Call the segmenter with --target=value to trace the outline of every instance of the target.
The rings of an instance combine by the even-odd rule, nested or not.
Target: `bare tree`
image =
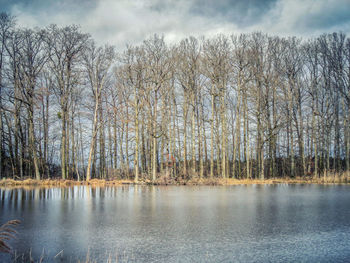
[[[30,150],[33,160],[35,172],[35,178],[40,181],[39,163],[37,154],[37,146],[35,137],[34,118],[34,110],[37,102],[35,88],[36,90],[38,77],[43,67],[47,60],[47,57],[44,51],[44,31],[34,31],[29,29],[21,31],[21,39],[22,39],[18,53],[20,62],[19,71],[19,78],[22,92],[28,114],[29,130],[29,144]]]
[[[47,35],[46,39],[47,47],[47,52],[49,53],[50,69],[53,73],[55,78],[55,94],[59,102],[61,110],[58,114],[61,121],[61,155],[60,153],[61,161],[61,167],[62,179],[66,179],[68,175],[68,166],[67,168],[68,161],[67,132],[68,110],[70,94],[76,83],[79,72],[77,68],[77,64],[84,49],[87,41],[89,39],[89,35],[81,33],[77,26],[71,26],[60,28],[52,24],[47,30]]]
[[[86,180],[89,181],[91,177],[91,166],[93,153],[95,149],[96,145],[97,132],[103,130],[102,102],[102,98],[101,94],[103,90],[110,68],[115,59],[115,53],[114,48],[110,46],[100,47],[96,47],[95,42],[90,42],[85,51],[83,56],[84,66],[89,84],[92,90],[94,101],[93,125],[92,132],[92,136],[89,153],[86,176]],[[104,159],[104,151],[100,153],[100,163],[102,163],[100,168],[104,179],[106,166]],[[100,115],[100,119],[98,121],[98,115]]]
[[[3,150],[4,143],[3,110],[3,74],[5,63],[6,49],[6,45],[10,34],[13,29],[14,25],[14,18],[8,14],[6,13],[0,13],[0,178],[2,178],[3,166],[3,156],[4,148]]]
[[[147,101],[150,111],[149,110],[152,129],[151,133],[152,141],[152,181],[156,181],[156,176],[158,169],[157,161],[158,157],[158,139],[164,135],[158,124],[158,118],[159,104],[158,106],[159,101],[166,91],[164,88],[166,83],[170,77],[170,73],[172,65],[163,37],[155,36],[145,41],[143,45],[145,50],[147,71],[147,79],[149,80],[146,84],[146,90]]]

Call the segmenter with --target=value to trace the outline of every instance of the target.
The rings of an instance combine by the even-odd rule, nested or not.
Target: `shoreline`
[[[186,185],[191,186],[201,185],[206,186],[215,185],[219,186],[242,185],[254,185],[258,184],[262,185],[281,184],[317,184],[321,185],[338,184],[350,184],[350,176],[342,175],[338,175],[334,176],[322,177],[316,178],[307,176],[303,177],[287,178],[271,178],[262,180],[260,179],[255,179],[213,178],[204,178],[180,179],[176,180],[172,179],[161,178],[153,182],[149,180],[141,180],[137,183],[132,180],[122,179],[92,179],[88,181],[65,180],[59,179],[47,179],[39,180],[31,179],[17,180],[4,178],[0,180],[0,187],[22,187],[26,186],[41,187],[64,187],[84,185],[87,186],[111,186],[134,185],[139,185],[180,186]]]

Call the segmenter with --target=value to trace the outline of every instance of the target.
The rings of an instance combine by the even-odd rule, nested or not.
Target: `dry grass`
[[[212,178],[204,178],[194,177],[190,179],[183,179],[171,180],[168,178],[161,178],[157,180],[154,184],[159,185],[240,185],[263,184],[350,184],[350,172],[345,172],[341,174],[337,173],[330,173],[326,176],[316,177],[308,176],[289,178],[291,177],[279,178],[271,178],[262,180],[258,179],[249,179],[219,178],[216,177]]]
[[[12,228],[16,226],[21,223],[20,222],[19,220],[11,220],[1,226],[0,227],[0,252],[6,253],[10,253],[11,252],[11,248],[7,242],[10,240],[15,238],[15,234],[18,233]]]
[[[119,253],[115,252],[113,253],[109,253],[106,251],[105,255],[105,259],[101,262],[101,256],[97,256],[92,253],[92,256],[89,248],[84,259],[76,259],[70,258],[68,261],[68,258],[64,256],[64,250],[59,251],[55,256],[50,255],[46,255],[44,249],[41,255],[38,259],[32,257],[32,253],[30,248],[29,252],[22,253],[17,255],[17,254],[12,255],[14,256],[11,262],[16,263],[25,263],[29,262],[33,263],[38,262],[36,263],[49,262],[65,262],[90,263],[104,262],[111,263],[136,262],[136,260],[133,255],[129,255],[125,253]]]
[[[310,176],[296,177],[292,178],[288,177],[282,178],[271,178],[263,180],[257,179],[237,179],[229,178],[225,179],[216,177],[212,178],[205,178],[193,177],[189,179],[175,178],[159,175],[157,180],[153,182],[148,179],[140,180],[137,184],[156,185],[233,185],[256,184],[334,184],[350,184],[350,172],[338,173],[329,173],[325,176],[315,177]],[[113,186],[131,184],[135,183],[131,180],[123,180],[114,178],[109,180],[99,179],[92,179],[89,181],[82,181],[54,179],[37,180],[31,179],[20,180],[6,179],[0,180],[0,187],[33,187],[37,186],[44,187],[66,187],[78,185],[90,185],[94,187]]]
[[[1,180],[0,181],[0,187],[22,187],[29,186],[52,187],[62,187],[80,185],[104,186],[117,185],[130,184],[134,183],[130,180],[121,180],[113,179],[109,180],[99,179],[93,179],[87,182],[87,181],[64,180],[58,179],[51,179],[37,180],[31,179],[19,180],[7,179],[3,179]]]

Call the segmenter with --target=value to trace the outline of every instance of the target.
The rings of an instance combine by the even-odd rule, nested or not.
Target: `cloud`
[[[137,44],[155,33],[164,35],[169,42],[177,41],[190,35],[199,36],[203,35],[210,36],[220,33],[235,33],[257,31],[257,30],[273,34],[306,36],[335,31],[350,32],[350,7],[349,0],[221,0],[214,1],[208,0],[135,0],[131,1],[123,0],[80,0],[76,1],[62,0],[15,0],[5,6],[13,15],[17,16],[18,24],[22,26],[44,26],[54,23],[60,25],[77,24],[81,25],[83,31],[90,33],[99,44],[109,43],[121,48],[125,47],[126,43]]]
[[[266,12],[273,8],[277,0],[241,0],[239,1],[235,0],[205,1],[199,0],[195,0],[192,5],[191,12],[213,17],[218,20],[225,20],[235,24],[242,28],[246,28],[260,22],[262,18]]]
[[[338,31],[342,31],[346,33],[350,33],[350,0],[321,0],[317,1],[309,0],[280,0],[276,3],[275,7],[268,12],[263,19],[264,23],[258,28],[262,30],[269,28],[270,31],[277,34],[288,35],[292,34],[302,36],[316,36],[323,33]]]

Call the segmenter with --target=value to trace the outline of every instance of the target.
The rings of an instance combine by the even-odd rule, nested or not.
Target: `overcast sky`
[[[1,11],[6,11],[17,17],[17,23],[21,26],[44,26],[54,23],[60,25],[76,24],[80,25],[83,31],[90,33],[97,42],[101,44],[106,43],[113,44],[119,47],[124,47],[126,43],[137,44],[154,33],[163,34],[167,41],[175,41],[191,35],[198,36],[211,36],[222,32],[227,34],[257,31],[280,35],[313,36],[328,32],[341,31],[350,35],[350,0],[176,0],[49,0],[0,0]]]

